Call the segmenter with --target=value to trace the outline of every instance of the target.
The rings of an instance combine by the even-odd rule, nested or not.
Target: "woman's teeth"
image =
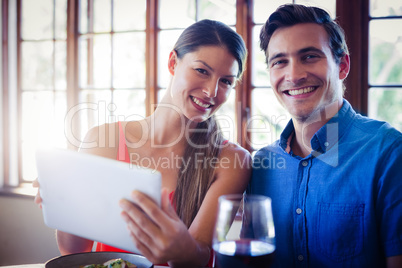
[[[193,102],[200,106],[204,108],[208,108],[212,105],[209,104],[206,104],[198,100],[197,98],[193,97],[192,98]]]
[[[311,92],[316,88],[314,87],[307,87],[305,88],[304,88],[296,90],[290,90],[289,89],[288,94],[293,96],[307,93]]]

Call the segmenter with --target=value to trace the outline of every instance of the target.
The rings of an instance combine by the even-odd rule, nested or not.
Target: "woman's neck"
[[[155,146],[166,147],[174,147],[178,145],[183,145],[187,143],[186,139],[189,135],[188,134],[189,129],[193,128],[195,123],[190,122],[181,112],[176,109],[171,108],[171,105],[167,105],[162,103],[157,107],[155,111],[150,117],[146,118],[149,127],[149,131],[148,136],[154,144]]]

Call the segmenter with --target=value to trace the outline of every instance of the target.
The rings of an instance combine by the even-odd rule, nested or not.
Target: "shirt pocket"
[[[363,251],[364,223],[364,204],[351,204],[329,203],[319,203],[319,210],[316,231],[316,248],[325,256],[335,262],[339,262],[347,260],[359,255]]]

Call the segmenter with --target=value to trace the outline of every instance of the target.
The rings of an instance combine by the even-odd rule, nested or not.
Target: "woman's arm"
[[[143,194],[134,191],[132,195],[133,203],[123,199],[120,204],[123,209],[122,216],[126,222],[131,234],[134,243],[144,256],[154,263],[163,263],[168,262],[171,267],[198,267],[206,265],[210,257],[213,232],[217,210],[217,205],[219,196],[224,194],[243,193],[249,180],[251,173],[251,158],[249,153],[238,146],[232,144],[223,149],[220,157],[220,161],[217,168],[215,176],[215,180],[208,191],[197,215],[189,229],[184,224],[179,218],[170,203],[167,191],[163,190],[161,209],[151,200]]]
[[[212,241],[214,229],[218,206],[218,199],[221,195],[232,194],[243,194],[251,177],[252,158],[248,151],[237,145],[233,144],[230,144],[222,150],[219,163],[217,168],[215,181],[211,186],[206,195],[198,213],[197,214],[189,229],[190,234],[199,242],[208,246],[208,247],[212,247]]]
[[[56,230],[56,237],[59,250],[62,255],[72,254],[76,253],[85,252],[90,252],[92,249],[93,245],[93,241],[80,237],[67,233],[60,231],[61,230]]]

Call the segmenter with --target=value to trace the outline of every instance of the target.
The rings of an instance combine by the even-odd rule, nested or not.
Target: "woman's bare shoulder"
[[[225,157],[232,159],[240,159],[246,161],[251,161],[251,154],[246,149],[239,145],[235,143],[231,142],[226,142],[228,143],[224,145],[221,152],[220,157],[221,159]]]
[[[81,144],[80,148],[80,152],[92,154],[114,159],[116,158],[119,139],[119,132],[118,123],[107,123],[100,125],[96,126],[89,129],[84,138]]]
[[[228,178],[230,181],[234,178],[239,178],[240,180],[244,180],[248,182],[249,178],[251,175],[251,171],[252,161],[251,154],[244,148],[237,144],[229,142],[223,147],[220,155],[218,164],[217,169],[217,174],[219,178]]]

